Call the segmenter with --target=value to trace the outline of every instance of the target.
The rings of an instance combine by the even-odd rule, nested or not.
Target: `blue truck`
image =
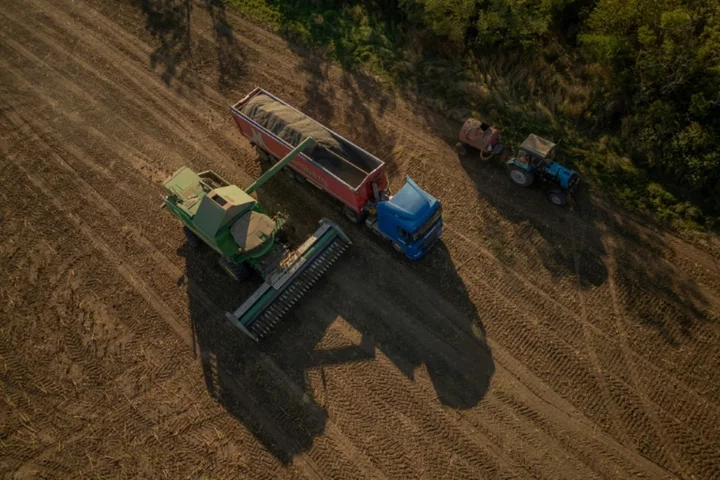
[[[365,225],[375,233],[390,242],[394,249],[411,259],[421,259],[440,238],[443,226],[442,207],[440,201],[425,191],[408,177],[400,190],[394,196],[390,191],[384,162],[266,91],[258,87],[230,108],[239,130],[256,148],[261,158],[275,164],[307,138],[314,138],[315,145],[294,156],[283,169],[287,175],[301,183],[309,183],[330,195],[340,202],[345,216],[355,223]]]

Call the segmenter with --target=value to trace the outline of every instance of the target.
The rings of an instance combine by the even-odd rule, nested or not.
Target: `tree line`
[[[562,42],[565,47],[578,52],[583,62],[594,67],[591,72],[593,119],[604,127],[618,132],[636,164],[692,193],[712,195],[716,207],[720,198],[720,2],[712,0],[399,0],[386,2],[388,7],[460,48],[485,52],[493,48],[520,48],[532,53],[541,50],[549,43]]]

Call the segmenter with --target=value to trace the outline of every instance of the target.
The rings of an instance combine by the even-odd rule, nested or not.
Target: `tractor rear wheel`
[[[519,167],[512,165],[510,168],[509,174],[512,181],[517,185],[524,187],[528,187],[533,183],[534,179],[534,173],[530,171],[527,171]]]
[[[220,265],[231,277],[237,281],[243,281],[247,279],[250,275],[250,269],[246,263],[236,264],[230,261],[226,257],[222,256],[219,260]]]
[[[568,196],[566,192],[559,190],[553,190],[548,193],[548,200],[554,205],[562,207],[567,205],[568,201]]]
[[[193,249],[199,248],[202,244],[202,240],[191,230],[187,226],[183,226],[183,231],[185,235],[187,244]]]
[[[468,152],[468,150],[466,144],[462,142],[458,142],[455,146],[456,153],[460,156],[466,156]]]

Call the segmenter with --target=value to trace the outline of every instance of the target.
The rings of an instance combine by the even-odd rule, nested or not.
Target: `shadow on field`
[[[695,325],[709,321],[709,304],[694,278],[683,273],[661,258],[674,255],[661,236],[633,221],[621,220],[630,217],[625,211],[617,215],[595,201],[585,184],[577,194],[574,207],[556,208],[545,199],[547,189],[539,184],[525,189],[514,185],[509,179],[503,163],[510,156],[507,151],[503,157],[483,162],[476,153],[460,158],[459,162],[476,184],[478,195],[493,207],[493,213],[482,218],[484,245],[507,265],[524,264],[523,270],[534,271],[533,263],[559,282],[563,279],[575,280],[584,291],[606,284],[609,274],[607,263],[611,255],[617,266],[614,280],[617,295],[629,319],[656,330],[661,339],[671,346],[678,346],[682,338],[690,338]],[[513,232],[513,238],[508,237],[508,232]],[[561,150],[559,161],[563,162]]]
[[[611,253],[620,267],[617,273],[616,283],[621,292],[625,293],[623,300],[628,311],[643,324],[656,330],[662,339],[672,347],[680,347],[683,342],[693,338],[694,331],[701,324],[710,323],[718,326],[718,313],[712,314],[713,307],[700,288],[695,278],[677,268],[661,258],[672,258],[674,254],[669,245],[656,232],[633,222],[625,221],[619,218],[609,218],[608,222],[616,233]]]
[[[380,131],[369,106],[372,102],[380,105],[381,112],[395,105],[395,96],[391,91],[377,86],[371,78],[360,72],[339,71],[337,79],[331,76],[332,62],[300,46],[288,42],[288,47],[299,57],[300,62],[295,69],[298,74],[306,78],[303,101],[294,107],[332,129],[338,129],[340,134],[379,157],[384,158],[391,154],[396,146],[396,136],[394,132]],[[387,164],[387,170],[390,175],[396,172],[395,164],[391,162]],[[338,112],[335,105],[349,103],[349,105]],[[348,129],[349,133],[341,131],[343,125]],[[336,95],[340,95],[340,101],[336,101]],[[337,91],[338,84],[342,91]]]
[[[215,57],[217,64],[217,86],[222,92],[233,87],[234,82],[244,74],[244,62],[241,52],[235,43],[232,28],[228,22],[224,0],[204,0],[201,4],[208,15],[213,26],[212,46],[198,34],[194,41],[191,31],[191,14],[195,3],[191,0],[129,0],[132,4],[141,10],[146,20],[145,28],[159,44],[150,55],[150,67],[161,69],[161,77],[168,85],[174,78],[183,83],[191,83],[196,87],[200,86],[200,82],[193,81],[194,74],[193,62],[204,62],[209,57]]]
[[[229,280],[217,265],[217,255],[207,248],[192,250],[186,244],[179,252],[185,257],[190,302],[189,307],[196,344],[196,354],[201,358],[207,390],[278,459],[287,463],[300,453],[310,449],[315,438],[324,433],[328,420],[327,409],[337,397],[352,402],[355,395],[367,395],[384,404],[385,412],[402,412],[404,402],[398,402],[398,396],[421,395],[420,390],[407,391],[403,385],[386,386],[397,370],[413,382],[420,368],[428,376],[441,403],[458,409],[472,408],[486,395],[494,369],[491,352],[484,340],[484,328],[442,243],[432,253],[433,263],[420,269],[419,276],[433,281],[435,287],[452,292],[451,298],[444,300],[416,291],[420,283],[415,275],[417,262],[406,262],[382,242],[377,245],[372,234],[361,227],[344,222],[343,227],[355,243],[312,288],[262,344],[256,344],[230,325],[217,310],[228,311],[238,307],[260,284],[259,277],[242,285]],[[315,212],[325,207],[320,194],[281,175],[258,192],[260,201],[268,211],[282,210],[297,220],[293,240],[297,244],[316,228],[319,218],[307,213],[309,204]],[[358,407],[346,407],[341,401],[337,409],[357,408],[372,430],[376,412],[366,410],[367,401],[358,401]],[[349,363],[356,365],[358,374],[326,373],[327,368]],[[380,353],[394,365],[387,372],[375,361],[364,370],[362,363],[376,359]],[[190,285],[199,286],[215,309],[194,293]]]
[[[309,449],[315,437],[324,433],[328,413],[312,401],[307,401],[301,384],[296,388],[288,378],[302,377],[305,366],[296,362],[290,362],[289,369],[282,371],[276,368],[266,345],[259,345],[232,326],[221,313],[211,308],[190,290],[189,307],[195,342],[195,354],[200,358],[207,390],[229,413],[249,430],[267,450],[284,463],[289,463],[294,456]],[[188,285],[197,285],[222,312],[235,310],[260,283],[258,278],[241,285],[229,279],[217,266],[217,253],[204,247],[194,250],[185,244],[180,253],[185,257]],[[285,354],[291,357],[296,354],[297,346]]]

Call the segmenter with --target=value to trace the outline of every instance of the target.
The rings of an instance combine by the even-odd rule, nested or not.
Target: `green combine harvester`
[[[256,341],[267,335],[273,327],[351,243],[340,227],[326,219],[322,219],[318,230],[296,250],[290,250],[285,242],[284,226],[287,220],[280,214],[269,217],[251,194],[271,178],[304,149],[314,147],[315,140],[307,138],[244,191],[211,171],[196,173],[184,166],[165,181],[166,194],[164,204],[183,224],[188,243],[195,247],[204,243],[220,254],[219,263],[234,280],[243,281],[255,270],[265,279],[260,288],[234,312],[225,314],[232,323]]]

